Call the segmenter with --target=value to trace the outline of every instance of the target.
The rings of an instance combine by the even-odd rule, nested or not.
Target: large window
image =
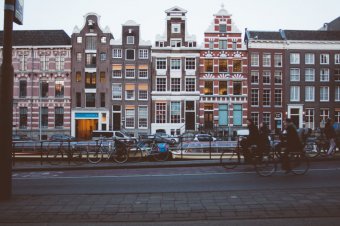
[[[340,123],[340,110],[338,109],[335,110],[334,118],[334,122],[339,123]]]
[[[255,67],[259,66],[259,54],[257,53],[252,53],[251,56],[251,66]]]
[[[141,78],[145,79],[148,78],[148,69],[139,69],[138,73],[138,77]]]
[[[170,46],[173,47],[181,47],[182,45],[181,39],[171,39],[170,42]]]
[[[55,57],[56,63],[56,70],[61,71],[65,70],[64,69],[65,61],[64,56],[57,56]]]
[[[166,64],[167,66],[166,59],[167,58],[157,58],[156,61],[156,69],[159,70],[166,70]]]
[[[290,71],[290,81],[300,81],[300,69],[298,68],[291,68]]]
[[[95,107],[95,93],[86,93],[85,95],[86,101],[85,99],[86,103],[86,107]]]
[[[221,126],[228,126],[228,121],[229,123],[228,116],[228,105],[226,104],[219,104],[219,110],[218,112],[219,116],[218,125]]]
[[[236,73],[241,73],[242,71],[242,60],[233,60],[233,72]]]
[[[296,101],[300,101],[300,87],[298,86],[291,86],[290,89],[290,101],[294,102]]]
[[[19,83],[19,97],[21,98],[25,98],[27,95],[27,81],[25,80],[20,80]]]
[[[219,40],[219,49],[227,49],[227,40]]]
[[[320,88],[320,101],[325,102],[329,101],[329,87],[327,86],[323,86],[321,87]]]
[[[271,97],[270,99],[271,95],[271,90],[269,89],[264,89],[263,91],[263,95],[262,99],[263,101],[263,106],[267,106],[266,107],[270,106],[271,102]]]
[[[40,58],[40,69],[43,71],[49,70],[49,59],[46,55],[42,55]],[[20,61],[21,63],[21,59],[20,57]],[[23,69],[21,68],[21,70],[25,70]],[[23,56],[24,58],[24,55]]]
[[[329,54],[320,54],[320,64],[329,64]]]
[[[188,92],[195,92],[196,90],[196,79],[194,78],[186,78],[185,80],[186,82],[185,87],[185,91]]]
[[[282,84],[282,71],[275,71],[274,74],[274,80],[275,84]]]
[[[42,80],[44,81],[40,81],[40,97],[45,98],[49,97],[48,96],[48,92],[49,88],[48,81]]]
[[[329,109],[320,109],[320,127],[324,127],[326,122],[329,117]]]
[[[112,86],[112,99],[115,100],[121,100],[122,98],[122,84],[118,83],[113,83]]]
[[[334,80],[338,82],[340,81],[340,68],[335,68],[334,71]]]
[[[335,89],[335,101],[339,102],[340,100],[340,86],[336,86]]]
[[[271,127],[271,113],[267,112],[264,112],[263,115],[263,119],[262,119],[264,123],[268,126],[269,130]]]
[[[242,82],[240,81],[234,81],[233,84],[233,95],[242,95]]]
[[[125,99],[128,100],[135,100],[135,85],[133,84],[125,84]]]
[[[329,69],[324,68],[320,70],[320,81],[323,82],[328,82],[329,80]]]
[[[135,111],[134,106],[126,106],[125,115],[125,119],[126,119],[125,123],[125,127],[128,128],[134,128],[135,126]]]
[[[85,72],[85,88],[96,88],[96,73],[93,73]]]
[[[112,52],[112,57],[115,58],[122,58],[122,49],[113,49]]]
[[[86,50],[96,50],[97,37],[95,36],[90,36],[86,37]]]
[[[306,128],[309,128],[314,129],[315,111],[314,109],[306,109],[305,112],[305,122]]]
[[[242,126],[242,117],[243,119],[242,110],[242,105],[238,104],[234,104],[233,107],[234,108],[233,111],[233,120],[234,118],[233,123],[234,121],[233,125],[236,126]]]
[[[263,79],[262,83],[267,85],[271,83],[271,72],[269,71],[263,71],[263,74],[262,81]]]
[[[156,103],[156,108],[155,106],[156,112],[155,112],[156,114],[156,123],[166,123],[166,103]]]
[[[181,59],[171,59],[170,62],[170,69],[173,70],[180,70],[181,68]]]
[[[148,128],[148,107],[146,106],[139,106],[138,109],[138,128]]]
[[[228,91],[227,85],[227,81],[219,81],[219,95],[226,95],[228,94],[227,89]]]
[[[41,116],[40,121],[40,127],[43,128],[47,128],[48,126],[48,107],[41,107],[40,110],[41,115],[39,116]]]
[[[55,83],[55,97],[60,98],[60,97],[64,97],[64,81],[62,80],[56,80]]]
[[[27,118],[28,120],[27,111],[27,107],[20,107],[19,110],[19,128],[24,129],[26,129],[28,124]]]
[[[274,105],[277,106],[282,106],[282,89],[275,89],[274,92]]]
[[[306,53],[305,56],[305,64],[307,65],[311,65],[315,63],[315,55],[312,53]]]
[[[174,92],[180,92],[181,90],[181,79],[179,78],[171,78],[171,91]]]
[[[61,127],[65,126],[64,125],[64,108],[62,107],[56,107],[55,110],[55,126],[56,128]]]
[[[125,72],[125,77],[128,78],[135,78],[135,69],[126,69]]]
[[[315,87],[313,86],[306,86],[305,89],[305,100],[306,102],[310,102],[315,101]]]
[[[156,91],[160,92],[164,92],[167,91],[166,86],[166,78],[156,78]]]
[[[251,112],[251,119],[253,120],[254,124],[254,125],[258,126],[259,124],[259,113],[257,112]]]
[[[259,106],[259,90],[257,89],[251,89],[251,106]]]
[[[220,59],[219,62],[219,71],[220,73],[224,73],[228,72],[228,68],[227,59]]]
[[[139,59],[148,59],[148,49],[139,49]]]
[[[126,57],[125,55],[126,60],[134,60],[135,58],[135,50],[133,49],[127,49],[126,52]]]
[[[139,84],[138,87],[138,99],[141,100],[148,100],[148,84]]]
[[[259,84],[259,72],[257,71],[251,71],[251,84]]]
[[[205,70],[203,71],[208,72],[213,72],[213,59],[205,59],[204,62],[204,66]]]
[[[86,54],[86,65],[84,66],[89,67],[96,67],[96,54],[94,53],[90,53]]]
[[[274,66],[277,67],[282,67],[282,54],[275,54],[274,57]]]
[[[290,64],[300,64],[300,54],[298,53],[290,53]]]
[[[213,95],[213,81],[205,81],[204,90],[204,95]]]
[[[271,65],[271,54],[269,53],[264,53],[263,56],[263,67],[270,67]]]
[[[196,59],[194,58],[187,58],[185,59],[186,65],[186,70],[196,70]]]
[[[227,25],[225,24],[219,24],[219,32],[223,33],[227,32]]]
[[[171,123],[180,123],[180,115],[181,117],[180,111],[181,113],[180,108],[180,102],[171,102],[171,116],[170,114]]]
[[[305,81],[315,81],[315,69],[311,68],[306,68],[305,71]]]
[[[112,72],[112,77],[115,78],[121,78],[122,76],[122,70],[120,69],[113,69]]]

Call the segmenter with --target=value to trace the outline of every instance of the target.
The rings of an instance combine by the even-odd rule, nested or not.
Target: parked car
[[[12,137],[12,141],[34,141],[34,140],[30,138],[25,135],[13,134]]]
[[[181,142],[189,142],[194,140],[195,136],[195,134],[193,133],[186,132],[188,133],[184,133],[179,137],[181,138]]]
[[[209,134],[196,134],[194,138],[194,141],[216,141],[216,138]]]
[[[157,133],[154,135],[159,136],[166,139],[166,140],[170,140],[170,143],[173,144],[177,143],[179,142],[179,138],[174,136],[168,135],[170,134],[162,133]]]
[[[51,141],[76,141],[76,138],[75,137],[64,134],[54,134],[48,139]]]
[[[121,131],[103,131],[95,130],[93,131],[92,132],[92,140],[99,140],[101,138],[108,138],[124,140],[132,140],[136,138],[132,137],[125,133]]]
[[[147,144],[150,143],[154,142],[159,143],[166,143],[172,145],[176,144],[176,139],[173,137],[161,136],[158,134],[153,134],[151,135],[142,136],[141,135],[140,140]]]

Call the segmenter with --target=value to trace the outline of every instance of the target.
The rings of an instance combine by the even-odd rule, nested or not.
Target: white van
[[[92,131],[92,140],[99,140],[100,138],[117,139],[122,139],[129,140],[134,139],[134,138],[128,135],[123,132],[119,131],[103,131],[96,130]]]

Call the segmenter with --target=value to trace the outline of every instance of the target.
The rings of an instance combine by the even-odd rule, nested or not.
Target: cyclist
[[[260,125],[259,134],[259,139],[258,146],[257,155],[261,157],[263,153],[270,150],[270,142],[269,137],[270,131],[266,123],[262,122]]]
[[[333,126],[333,122],[331,118],[328,118],[325,125],[324,131],[325,135],[329,142],[329,148],[327,152],[327,156],[329,156],[329,157],[333,155],[335,151],[336,145],[335,141],[336,135],[335,130]]]
[[[252,158],[252,154],[250,150],[248,149],[253,145],[258,145],[259,133],[258,129],[254,123],[252,119],[247,119],[247,123],[249,131],[249,134],[245,140],[244,138],[241,142],[241,145],[243,152],[245,163],[250,163]]]

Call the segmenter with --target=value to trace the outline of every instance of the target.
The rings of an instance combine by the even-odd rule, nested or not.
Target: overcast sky
[[[227,11],[232,14],[234,22],[243,33],[245,28],[252,30],[302,29],[319,29],[325,22],[329,22],[340,16],[340,0],[206,0],[208,1],[200,0],[24,0],[24,25],[20,26],[14,24],[14,29],[26,30],[31,29],[64,29],[70,36],[75,25],[81,28],[84,22],[83,16],[89,12],[95,12],[101,16],[100,23],[102,27],[109,26],[115,39],[119,38],[121,34],[121,25],[128,20],[134,20],[141,25],[141,31],[142,39],[149,40],[154,44],[155,36],[164,33],[166,16],[164,11],[174,6],[178,6],[187,10],[187,24],[189,33],[196,35],[198,44],[202,42],[204,32],[209,26],[213,19],[213,15],[220,10],[222,3]],[[3,14],[4,0],[0,0],[0,21],[1,31],[3,28]]]

